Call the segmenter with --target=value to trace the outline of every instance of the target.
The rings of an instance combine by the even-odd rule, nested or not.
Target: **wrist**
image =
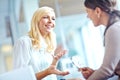
[[[47,75],[50,75],[51,74],[50,67],[48,67],[45,71]]]

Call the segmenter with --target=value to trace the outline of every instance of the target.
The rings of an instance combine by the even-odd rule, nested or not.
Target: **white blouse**
[[[33,69],[35,73],[42,71],[49,67],[52,62],[53,58],[51,54],[51,53],[46,52],[46,47],[47,47],[45,42],[42,40],[42,48],[39,49],[41,50],[36,50],[32,47],[32,43],[30,37],[28,36],[24,36],[22,37],[15,43],[13,51],[13,64],[14,68],[18,68],[28,66],[32,66]],[[57,79],[56,75],[52,74],[53,75],[50,75],[46,77],[43,79],[41,80],[57,80]]]

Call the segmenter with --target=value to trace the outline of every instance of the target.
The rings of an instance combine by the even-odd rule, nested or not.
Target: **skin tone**
[[[79,68],[79,71],[81,71],[83,76],[84,76],[85,79],[88,79],[89,75],[90,77],[94,71],[94,70],[88,67],[83,67],[85,68]]]
[[[39,23],[39,28],[41,33],[43,37],[47,37],[45,36],[52,31],[54,29],[55,25],[55,13],[54,12],[50,12],[45,14],[44,14]]]
[[[88,8],[86,8],[87,16],[87,17],[91,19],[95,27],[100,26],[98,25],[102,25],[107,26],[109,18],[109,15],[103,11],[98,7],[96,7],[95,10]]]
[[[61,71],[57,69],[56,70],[56,65],[58,61],[66,52],[66,50],[62,50],[55,56],[53,56],[53,61],[51,65],[49,66],[50,67],[45,70],[36,74],[37,80],[40,80],[48,75],[53,74],[60,75],[64,76],[69,74],[69,72],[67,71]]]
[[[91,19],[95,27],[99,26],[100,25],[108,26],[107,25],[109,20],[109,16],[106,12],[102,11],[99,7],[96,7],[95,10],[88,8],[86,8],[87,16],[87,17]],[[79,71],[81,71],[85,79],[89,79],[87,78],[92,75],[92,72],[93,74],[95,70],[92,69],[88,67],[83,67],[85,68],[79,68]]]
[[[40,80],[47,76],[51,74],[62,75],[63,76],[69,74],[69,72],[67,71],[61,71],[57,69],[56,68],[57,63],[60,58],[66,53],[66,50],[63,50],[63,48],[59,47],[55,50],[55,53],[58,53],[54,55],[56,56],[53,56],[53,61],[51,65],[46,69],[43,71],[36,74],[36,76],[37,80]],[[40,32],[42,34],[43,38],[46,38],[47,34],[49,33],[54,29],[55,25],[55,14],[52,10],[51,12],[49,12],[43,15],[39,22],[39,25],[38,23]]]

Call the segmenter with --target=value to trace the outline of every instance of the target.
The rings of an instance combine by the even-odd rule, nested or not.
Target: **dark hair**
[[[116,10],[116,5],[117,1],[115,0],[85,0],[84,4],[85,6],[86,7],[94,10],[97,6],[98,7],[103,11],[109,14],[110,16],[109,21],[105,30],[104,34],[104,36],[107,30],[110,26],[111,25],[117,21],[120,20],[120,11]]]
[[[84,5],[86,5],[84,6],[88,8],[95,9],[97,7],[101,8],[102,10],[108,13],[109,13],[115,9],[116,5],[116,0],[85,0]]]
[[[109,26],[115,22],[116,20],[120,19],[120,11],[116,10],[116,2],[117,4],[116,0],[85,0],[84,4],[85,6],[86,7],[92,9],[96,9],[94,8],[98,7],[102,10],[110,15],[110,19],[108,25],[106,26]]]

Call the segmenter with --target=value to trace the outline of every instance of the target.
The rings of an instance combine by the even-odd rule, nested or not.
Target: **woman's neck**
[[[45,39],[47,37],[48,33],[42,32],[41,31],[41,36]]]
[[[101,17],[101,24],[107,27],[109,21],[109,17],[110,15],[105,12],[104,11]]]

